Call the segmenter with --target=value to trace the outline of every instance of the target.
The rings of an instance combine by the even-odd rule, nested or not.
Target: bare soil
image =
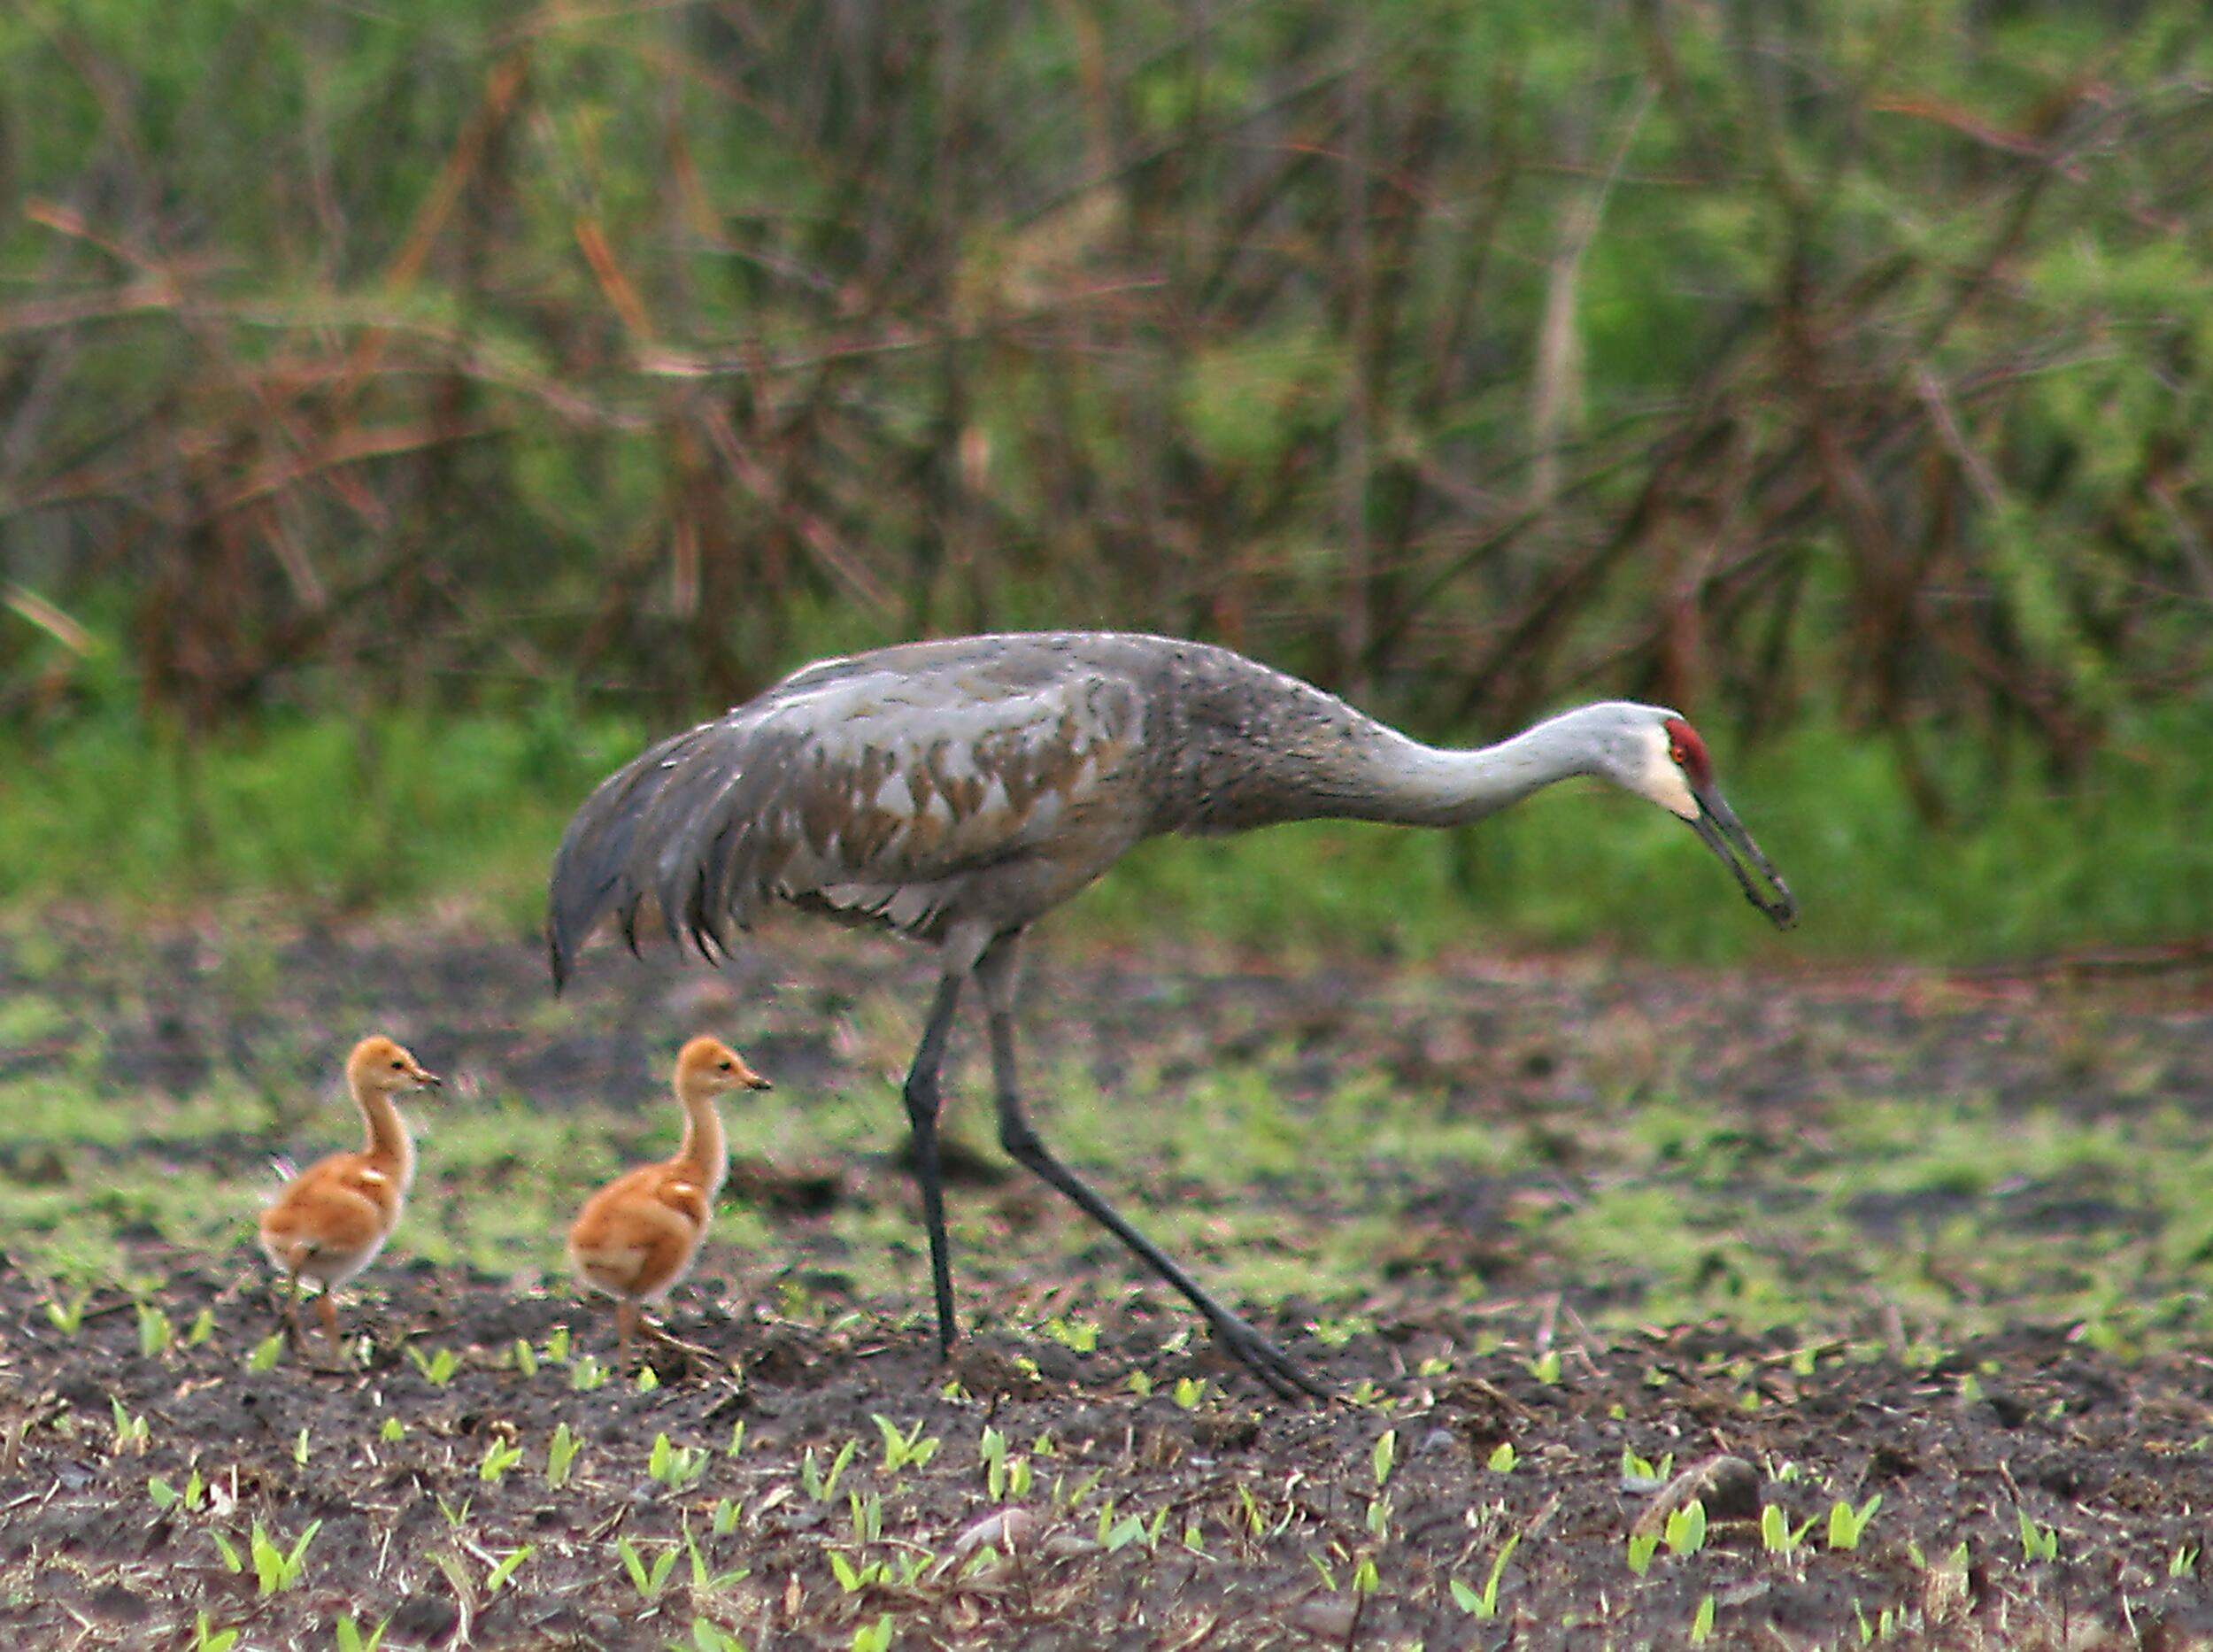
[[[1994,977],[1691,975],[1585,961],[1269,969],[1236,961],[1101,955],[1046,960],[1029,992],[1038,1047],[1089,1063],[1108,1103],[1131,1107],[1128,1155],[1091,1167],[1137,1216],[1175,1200],[1238,1200],[1282,1213],[1287,1253],[1337,1213],[1390,1216],[1397,1238],[1358,1292],[1251,1304],[1255,1317],[1348,1396],[1330,1406],[1283,1405],[1217,1359],[1179,1305],[1027,1183],[990,1170],[954,1193],[970,1224],[956,1274],[976,1332],[946,1370],[913,1296],[861,1289],[837,1213],[909,1206],[888,1085],[879,1156],[744,1159],[731,1189],[772,1221],[780,1256],[714,1255],[670,1304],[649,1388],[628,1370],[580,1389],[581,1357],[613,1363],[605,1314],[545,1284],[393,1257],[346,1304],[355,1359],[335,1372],[302,1357],[249,1369],[274,1320],[246,1246],[194,1254],[150,1232],[124,1234],[149,1290],[95,1292],[73,1335],[50,1323],[48,1285],[0,1271],[0,1642],[12,1647],[189,1646],[199,1613],[249,1647],[329,1646],[340,1615],[388,1623],[386,1648],[715,1646],[702,1619],[752,1648],[849,1647],[888,1614],[895,1647],[1621,1647],[1687,1644],[1710,1597],[1712,1645],[2213,1646],[2213,1356],[2186,1336],[2147,1351],[2100,1349],[2078,1324],[2028,1321],[1933,1340],[1830,1256],[1808,1259],[1805,1325],[1639,1322],[1634,1270],[1593,1283],[1566,1277],[1516,1216],[1531,1195],[1572,1197],[1585,1119],[1618,1120],[1647,1064],[1738,1132],[1746,1163],[1786,1157],[1843,1095],[1896,1091],[2110,1117],[2213,1104],[2213,1014],[2200,978],[2103,989]],[[65,968],[0,961],[0,989],[37,987],[104,1029],[96,1084],[117,1094],[191,1094],[223,1068],[297,1083],[357,1028],[394,1026],[435,1066],[490,1074],[546,1108],[655,1100],[641,1055],[700,1025],[727,1029],[780,1088],[852,1085],[883,1058],[849,1031],[855,1005],[920,1001],[918,965],[891,952],[792,942],[717,977],[600,956],[573,1018],[548,1020],[538,961],[524,949],[433,933],[292,937],[246,992],[220,938],[180,935],[120,954],[69,938]],[[1497,1118],[1538,1156],[1504,1176],[1401,1156],[1228,1191],[1148,1148],[1139,1102],[1221,1062],[1253,1063],[1298,1119],[1366,1072]],[[2142,1225],[2125,1203],[2062,1177],[2003,1192],[2009,1224],[2117,1244]],[[1630,1541],[1674,1477],[1720,1455],[1742,1462],[1709,1487],[1705,1547],[1631,1570]],[[256,1521],[281,1546],[320,1521],[297,1582],[270,1594],[227,1565],[214,1532],[244,1551]],[[1871,1246],[1946,1217],[1941,1187],[1854,1207]],[[184,1326],[212,1309],[206,1341],[141,1354],[138,1300]],[[929,1461],[888,1468],[876,1416],[940,1442]],[[987,1485],[986,1429],[1030,1471],[1026,1495]],[[1831,1548],[1830,1509],[1883,1499],[1855,1550]],[[699,1454],[698,1478],[648,1471],[659,1435]],[[582,1442],[566,1486],[548,1482],[547,1448],[560,1425]],[[0,1049],[0,1073],[39,1072],[73,1046]],[[198,1474],[204,1502],[157,1507],[148,1486]],[[658,1590],[639,1591],[616,1546],[646,1563],[677,1551]],[[1083,1352],[1037,1329],[1050,1316],[1100,1327]],[[42,1175],[40,1142],[15,1142],[0,1174]],[[1483,1588],[1509,1538],[1492,1617],[1466,1610]],[[1748,1183],[1747,1200],[1788,1203],[1789,1175]],[[1771,1553],[1761,1521],[1772,1505],[1798,1543]],[[533,1550],[495,1593],[487,1573],[521,1545]],[[260,1151],[266,1131],[206,1149]]]

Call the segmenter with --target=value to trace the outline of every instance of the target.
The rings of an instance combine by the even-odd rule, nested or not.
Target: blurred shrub
[[[1538,0],[893,5],[873,0],[617,8],[393,0],[373,9],[186,0],[154,27],[116,0],[54,0],[0,17],[0,714],[31,720],[122,675],[145,703],[199,729],[272,706],[409,691],[445,703],[551,681],[667,714],[744,694],[809,652],[932,631],[1058,623],[1129,625],[1227,639],[1439,733],[1598,686],[1731,711],[1753,730],[1814,712],[1886,732],[1924,812],[1959,796],[1921,745],[1932,719],[1973,720],[1998,752],[2031,741],[2065,770],[2126,706],[2200,681],[2213,606],[2213,286],[2203,279],[2213,169],[2213,43],[2195,4],[1549,4]]]

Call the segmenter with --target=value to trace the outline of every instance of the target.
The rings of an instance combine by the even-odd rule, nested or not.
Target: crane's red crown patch
[[[1712,775],[1710,760],[1701,738],[1687,722],[1679,718],[1669,718],[1662,725],[1669,739],[1669,756],[1685,772],[1693,785],[1699,787],[1710,786]]]

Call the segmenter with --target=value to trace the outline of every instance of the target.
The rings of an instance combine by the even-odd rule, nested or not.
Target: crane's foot
[[[1228,1314],[1209,1322],[1216,1342],[1241,1363],[1279,1399],[1289,1401],[1303,1397],[1325,1401],[1336,1398],[1335,1390],[1310,1374],[1279,1347],[1241,1318]]]

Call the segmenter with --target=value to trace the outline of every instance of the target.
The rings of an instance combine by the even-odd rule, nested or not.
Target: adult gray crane
[[[1220,647],[1140,634],[1068,632],[982,636],[896,646],[810,665],[727,714],[655,745],[599,785],[569,824],[551,872],[549,944],[558,991],[589,933],[611,913],[635,951],[642,915],[712,958],[774,902],[888,929],[937,947],[940,983],[904,1088],[930,1257],[941,1356],[958,1334],[944,1219],[937,1133],[940,1067],[965,982],[974,977],[986,1006],[1000,1139],[1006,1152],[1098,1221],[1195,1306],[1224,1347],[1279,1394],[1322,1392],[1291,1357],[1205,1290],[1050,1152],[1026,1120],[1017,1088],[1014,1021],[1017,952],[1030,924],[1098,877],[1141,839],[1163,832],[1215,833],[1324,816],[1445,827],[1477,820],[1564,777],[1592,775],[1648,799],[1687,822],[1733,874],[1746,898],[1781,927],[1795,920],[1793,898],[1716,790],[1703,741],[1675,711],[1628,702],[1595,703],[1554,717],[1500,745],[1469,752],[1432,748],[1392,730],[1320,689]]]

